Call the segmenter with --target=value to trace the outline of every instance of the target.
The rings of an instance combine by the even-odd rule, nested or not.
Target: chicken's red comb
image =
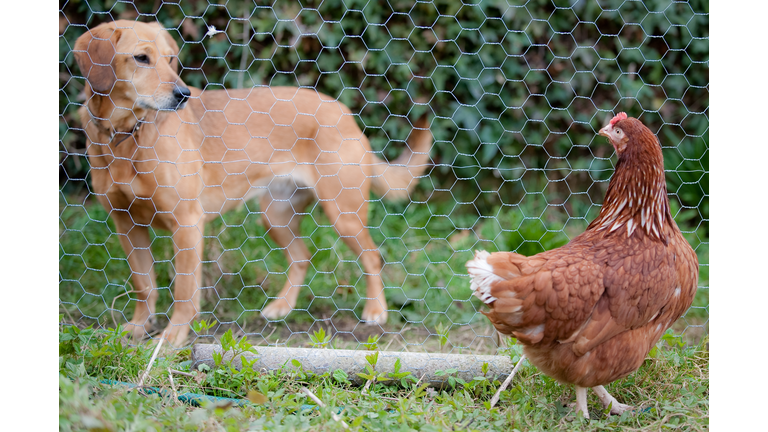
[[[616,115],[610,120],[610,125],[612,125],[612,126],[619,121],[624,120],[628,118],[627,114],[625,112],[621,112]]]

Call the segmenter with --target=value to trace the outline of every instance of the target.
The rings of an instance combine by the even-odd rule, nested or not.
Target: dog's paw
[[[134,342],[138,342],[149,336],[154,324],[156,324],[155,320],[151,319],[139,319],[135,318],[126,324],[126,328],[130,333]]]
[[[362,314],[361,320],[369,325],[383,325],[387,322],[388,314],[386,307],[381,306],[378,301],[375,300],[367,302]]]
[[[158,335],[153,341],[156,345],[162,339],[163,339],[174,347],[179,348],[184,346],[190,330],[189,324],[174,324],[171,321],[161,334]]]
[[[289,303],[283,298],[278,298],[269,303],[261,312],[263,317],[269,320],[278,320],[283,318],[289,314],[293,309]]]

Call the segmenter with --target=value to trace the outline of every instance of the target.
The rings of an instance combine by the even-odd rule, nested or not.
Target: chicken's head
[[[607,125],[599,131],[600,135],[607,137],[620,156],[626,148],[628,138],[626,133],[618,123],[628,118],[627,113],[621,112],[612,118],[608,125]]]

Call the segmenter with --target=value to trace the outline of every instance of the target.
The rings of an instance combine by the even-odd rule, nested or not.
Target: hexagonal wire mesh
[[[356,124],[369,139],[373,154],[392,160],[408,149],[407,141],[417,117],[427,113],[434,138],[430,164],[407,199],[399,201],[373,194],[366,200],[368,221],[361,217],[384,261],[381,274],[390,314],[385,325],[361,324],[367,286],[363,262],[336,233],[320,199],[296,209],[300,225],[294,241],[306,243],[311,259],[292,264],[307,269],[295,309],[284,319],[266,320],[260,313],[288,279],[285,243],[272,240],[276,228],[264,226],[265,203],[236,196],[237,208],[228,212],[209,211],[203,239],[201,319],[218,321],[211,334],[231,328],[259,345],[310,346],[310,335],[321,327],[333,337],[332,346],[358,348],[372,335],[380,335],[379,347],[392,350],[467,353],[496,352],[491,328],[471,294],[464,264],[475,249],[516,251],[528,255],[560,246],[581,232],[598,213],[616,158],[612,148],[595,134],[612,114],[621,110],[639,118],[661,138],[673,215],[700,259],[700,286],[693,306],[673,329],[697,340],[708,326],[708,2],[567,0],[516,2],[390,1],[227,2],[224,6],[203,1],[133,3],[104,0],[60,4],[60,309],[68,321],[112,326],[132,319],[136,287],[130,283],[131,272],[112,217],[97,201],[85,148],[84,119],[76,112],[84,103],[84,81],[73,54],[75,40],[87,30],[116,19],[161,23],[179,45],[179,76],[186,84],[211,92],[229,89],[288,85],[317,90],[349,106]],[[173,312],[171,288],[175,282],[174,239],[169,231],[149,229],[159,296],[153,335],[163,327]],[[270,187],[268,182],[250,185],[264,193]]]

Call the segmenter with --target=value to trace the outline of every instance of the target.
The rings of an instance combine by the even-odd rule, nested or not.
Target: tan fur
[[[409,149],[391,165],[376,157],[347,107],[313,90],[284,87],[205,91],[187,87],[177,75],[178,44],[159,25],[123,20],[100,25],[81,36],[75,44],[75,57],[87,81],[86,100],[79,113],[87,135],[87,148],[94,192],[113,218],[131,268],[134,288],[140,291],[132,323],[135,338],[145,334],[157,297],[148,227],[170,230],[175,248],[174,311],[165,336],[177,347],[183,344],[188,334],[189,324],[200,310],[204,223],[252,198],[259,197],[264,222],[271,237],[284,249],[289,263],[288,279],[278,297],[263,309],[263,315],[273,320],[284,316],[294,308],[312,256],[303,241],[297,238],[301,214],[316,198],[343,240],[360,258],[367,277],[367,300],[361,319],[381,324],[387,320],[387,307],[380,276],[382,259],[366,228],[370,188],[387,197],[405,197],[427,166],[432,139],[425,117],[419,120],[409,139]]]

